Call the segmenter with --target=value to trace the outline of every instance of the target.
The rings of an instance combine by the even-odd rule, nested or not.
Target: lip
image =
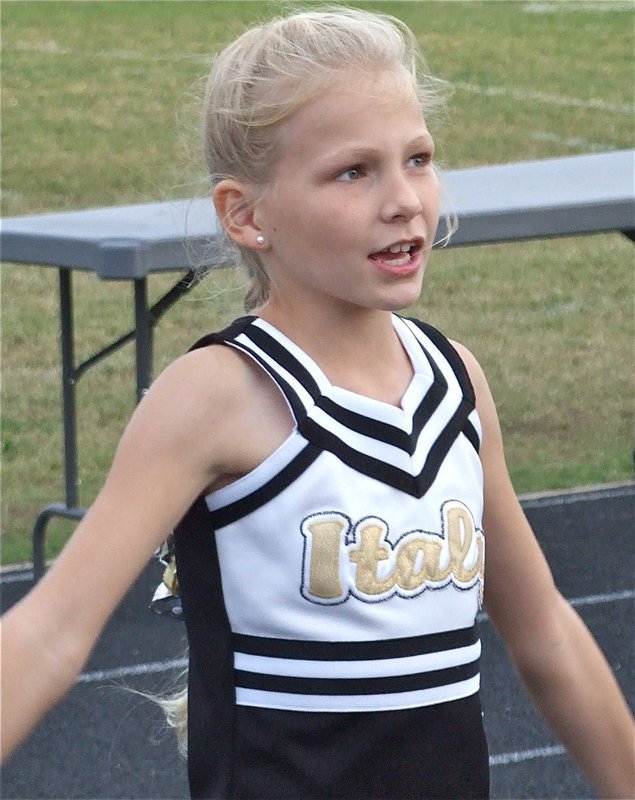
[[[389,259],[382,259],[381,256],[382,251],[378,251],[370,255],[369,259],[376,269],[382,273],[394,277],[408,277],[418,272],[421,266],[423,249],[423,240],[419,237],[412,237],[414,238],[403,239],[390,245],[408,243],[412,243],[416,246],[409,260],[406,264],[395,264]]]

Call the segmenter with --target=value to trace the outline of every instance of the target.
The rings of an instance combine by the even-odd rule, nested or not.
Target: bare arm
[[[229,436],[234,413],[239,412],[239,381],[233,379],[240,362],[224,348],[208,348],[180,358],[159,379],[139,405],[121,441],[105,485],[60,556],[36,587],[2,618],[2,759],[7,756],[46,712],[71,687],[109,616],[157,547],[164,540],[197,495],[221,475],[232,471],[227,457],[235,447]]]
[[[494,403],[482,370],[468,351],[457,345],[470,373],[477,396],[477,406],[483,427],[482,461],[484,470],[486,558],[485,602],[488,613],[506,645],[517,671],[536,705],[599,795],[608,798],[630,798],[635,796],[635,753],[632,716],[609,666],[595,641],[579,616],[557,590],[549,568],[513,490],[504,458],[502,439]]]

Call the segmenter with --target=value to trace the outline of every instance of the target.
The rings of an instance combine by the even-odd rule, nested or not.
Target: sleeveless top
[[[174,532],[179,583],[189,642],[188,767],[192,797],[325,798],[488,797],[488,764],[478,696],[480,643],[476,620],[483,593],[482,471],[478,454],[481,432],[472,386],[462,361],[450,343],[430,325],[392,315],[394,328],[412,363],[414,374],[399,408],[332,385],[315,362],[275,327],[258,317],[242,317],[224,331],[204,337],[194,347],[222,344],[240,349],[264,369],[282,392],[296,421],[293,431],[277,450],[246,476],[196,501]]]

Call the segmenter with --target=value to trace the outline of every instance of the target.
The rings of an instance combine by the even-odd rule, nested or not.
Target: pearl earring
[[[258,234],[255,240],[258,245],[264,245],[266,240],[264,235],[260,234]]]

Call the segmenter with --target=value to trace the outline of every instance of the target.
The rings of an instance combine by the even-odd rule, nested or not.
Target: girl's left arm
[[[580,617],[557,590],[549,567],[518,501],[510,480],[504,456],[501,432],[493,399],[483,372],[470,352],[457,345],[474,385],[483,432],[481,453],[484,475],[484,528],[486,543],[485,605],[490,618],[503,639],[518,673],[536,705],[599,795],[604,798],[635,798],[635,752],[632,715],[608,664],[597,644]]]

